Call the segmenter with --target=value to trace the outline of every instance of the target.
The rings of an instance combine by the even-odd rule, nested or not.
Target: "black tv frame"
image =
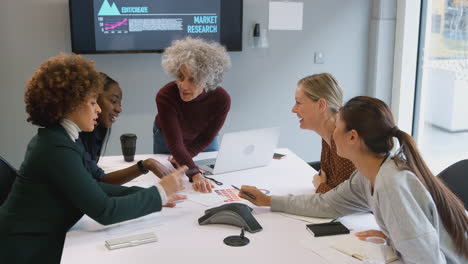
[[[93,0],[69,0],[70,29],[71,37],[71,44],[72,52],[78,54],[107,54],[130,53],[160,53],[164,52],[164,49],[139,50],[122,50],[96,51],[94,26]],[[223,18],[221,21],[220,30],[222,33],[224,28],[230,28],[230,31],[235,33],[230,35],[223,35],[221,32],[220,43],[225,46],[228,51],[242,51],[242,39],[243,17],[243,0],[221,0],[221,17]],[[83,9],[82,15],[87,9],[88,13],[88,16],[93,18],[93,19],[89,19],[84,22],[78,22],[80,24],[85,26],[79,30],[86,33],[79,38],[75,38],[74,27],[77,23],[78,18],[74,16],[72,11],[77,9]],[[232,11],[237,8],[237,12]],[[235,16],[236,13],[240,16]],[[80,49],[77,47],[84,47]],[[79,41],[80,45],[77,45]]]

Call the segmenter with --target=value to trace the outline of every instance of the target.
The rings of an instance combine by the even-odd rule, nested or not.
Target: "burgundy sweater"
[[[181,165],[187,165],[191,171],[187,174],[190,178],[200,171],[193,161],[192,158],[209,146],[217,135],[222,127],[230,109],[230,96],[223,88],[219,87],[209,92],[204,91],[196,98],[189,102],[184,102],[180,97],[178,88],[176,82],[174,81],[167,84],[158,91],[156,98],[156,102],[158,113],[155,120],[157,124],[164,136],[168,149],[176,161]]]

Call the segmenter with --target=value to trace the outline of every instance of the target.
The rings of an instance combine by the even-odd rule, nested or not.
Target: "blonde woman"
[[[335,121],[337,117],[339,109],[342,106],[343,94],[342,90],[335,78],[330,73],[322,73],[308,76],[298,81],[295,97],[296,102],[292,110],[300,120],[300,128],[315,131],[322,139],[322,146],[320,162],[321,168],[318,174],[314,175],[313,182],[317,193],[324,193],[332,189],[350,177],[355,168],[353,164],[347,159],[339,157],[336,152],[336,146],[332,135],[335,128]]]

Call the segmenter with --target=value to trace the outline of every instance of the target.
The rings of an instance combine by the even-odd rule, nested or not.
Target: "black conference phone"
[[[211,208],[205,211],[205,215],[199,218],[198,221],[200,225],[215,224],[223,224],[232,225],[245,228],[246,231],[253,233],[261,231],[262,229],[261,225],[260,225],[251,213],[253,209],[245,204],[239,203],[229,203],[217,207]]]

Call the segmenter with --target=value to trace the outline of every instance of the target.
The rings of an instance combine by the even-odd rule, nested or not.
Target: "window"
[[[422,6],[417,84],[416,89],[413,134],[424,157],[432,171],[436,174],[456,161],[468,158],[468,0],[422,0]]]

